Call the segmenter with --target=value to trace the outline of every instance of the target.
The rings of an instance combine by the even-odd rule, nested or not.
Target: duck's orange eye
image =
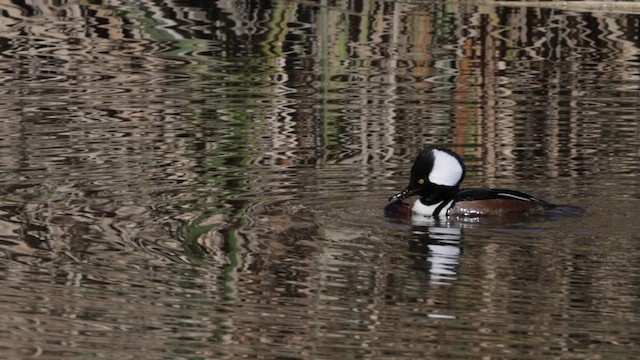
[[[425,180],[423,179],[419,179],[418,182],[418,184],[423,185],[425,182]]]

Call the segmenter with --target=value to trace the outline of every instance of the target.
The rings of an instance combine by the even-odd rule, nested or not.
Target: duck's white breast
[[[423,204],[420,200],[416,200],[412,208],[412,212],[413,216],[432,217],[434,213],[438,208],[442,206],[443,202],[435,203],[437,204],[427,205]],[[453,204],[453,200],[450,200],[440,211],[437,217],[446,217],[449,209]]]

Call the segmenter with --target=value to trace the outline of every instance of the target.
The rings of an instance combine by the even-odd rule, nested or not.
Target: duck
[[[525,216],[544,213],[555,208],[556,205],[531,195],[516,190],[485,188],[479,188],[459,189],[465,177],[466,168],[460,156],[446,147],[434,145],[428,145],[420,151],[411,169],[409,184],[406,188],[389,198],[389,202],[385,208],[385,214],[390,217],[433,218],[479,218],[477,217],[520,215]],[[420,196],[411,206],[403,201],[411,196]]]

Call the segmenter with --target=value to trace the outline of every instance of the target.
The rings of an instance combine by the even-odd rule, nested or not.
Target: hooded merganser
[[[478,188],[460,190],[459,188],[465,176],[466,170],[461,158],[455,153],[448,149],[437,146],[428,146],[419,153],[412,167],[409,185],[399,193],[391,197],[385,211],[388,216],[397,217],[404,217],[409,215],[436,218],[449,216],[454,217],[475,217],[491,215],[524,215],[542,213],[557,206],[519,191],[500,189]],[[402,200],[414,195],[421,196],[410,209]]]

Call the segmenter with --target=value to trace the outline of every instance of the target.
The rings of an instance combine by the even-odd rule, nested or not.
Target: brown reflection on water
[[[0,2],[0,169],[1,333],[0,348],[15,357],[108,355],[142,357],[369,357],[546,357],[633,356],[639,340],[637,223],[640,132],[639,122],[638,16],[632,13],[563,11],[540,7],[500,7],[470,3],[227,1],[188,4],[179,2]],[[583,217],[522,221],[514,224],[452,223],[424,226],[390,222],[379,214],[386,198],[404,184],[414,152],[426,143],[451,144],[469,163],[468,184],[515,187],[561,202],[577,203],[589,209]]]

